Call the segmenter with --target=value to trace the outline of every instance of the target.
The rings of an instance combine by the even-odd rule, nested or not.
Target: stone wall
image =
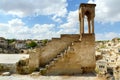
[[[52,38],[52,40],[46,44],[47,45],[41,48],[37,48],[35,51],[34,53],[34,51],[29,53],[30,54],[29,65],[30,69],[34,69],[39,67],[37,66],[41,67],[44,66],[48,63],[62,51],[66,48],[71,44],[71,42],[78,40],[79,40],[79,34],[71,34],[73,35],[69,34],[63,34],[62,33],[61,38]]]
[[[76,41],[72,43],[74,44],[70,46],[70,50],[67,50],[67,51],[66,55],[62,55],[64,56],[62,57],[52,66],[46,70],[46,74],[48,75],[52,75],[65,74],[77,74],[86,72],[90,72],[94,71],[95,65],[95,43],[94,45],[95,38],[94,34],[85,34],[83,35],[82,36],[82,41]]]
[[[9,72],[8,71],[12,73],[15,73],[16,71],[16,64],[8,64],[0,63],[0,72],[7,72],[5,71]]]
[[[60,36],[62,37],[60,38],[53,38],[45,47],[34,50],[37,52],[32,52],[30,55],[29,66],[31,66],[31,68],[45,67],[46,65],[50,66],[49,68],[46,68],[46,75],[51,75],[68,74],[77,74],[86,72],[90,72],[94,71],[95,65],[95,35],[93,34],[84,34],[80,35],[82,36],[81,41],[79,41],[80,36],[78,35],[71,35],[65,34]],[[60,53],[61,57],[60,58],[56,58]],[[50,65],[49,63],[52,62],[53,60],[53,65],[51,66]],[[67,48],[67,52],[66,53],[62,53],[66,50]],[[58,59],[57,62],[55,61],[54,60],[54,59]]]
[[[83,34],[82,36],[82,40],[80,44],[79,43],[75,43],[74,50],[75,48],[75,53],[78,54],[80,61],[82,69],[86,72],[93,71],[95,67],[96,62],[95,64],[96,60],[95,62],[95,35],[93,34]]]
[[[37,70],[35,69],[39,68],[39,53],[40,49],[36,49],[30,52],[29,53],[29,67],[31,71],[33,70]]]

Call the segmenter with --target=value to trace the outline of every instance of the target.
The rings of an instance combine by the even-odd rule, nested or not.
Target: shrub
[[[0,64],[0,72],[7,71],[9,71],[9,67],[6,65],[4,65]]]
[[[29,43],[25,45],[29,48],[33,48],[37,46],[37,43],[33,41],[32,41]]]
[[[9,44],[14,42],[15,41],[17,40],[15,39],[7,39],[7,40]]]
[[[103,45],[99,48],[107,48],[105,47],[107,46]]]
[[[45,75],[46,71],[45,69],[41,70],[40,73],[41,75]]]
[[[42,43],[44,47],[48,41],[47,39],[43,40],[42,39]]]
[[[1,65],[0,66],[0,71],[2,71],[4,67]]]
[[[99,74],[99,70],[96,66],[95,71],[98,75]]]
[[[27,66],[23,66],[21,67],[17,67],[17,72],[20,74],[29,74],[30,72],[29,67]]]
[[[17,68],[16,69],[19,74],[29,74],[30,72],[28,64],[29,63],[29,59],[24,59],[26,60],[20,60],[20,61],[16,63]]]

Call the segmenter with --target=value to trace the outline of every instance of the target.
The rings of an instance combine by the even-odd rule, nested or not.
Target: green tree
[[[33,41],[32,41],[29,43],[25,45],[29,48],[33,48],[37,46],[37,43]]]
[[[46,39],[44,40],[42,40],[42,44],[45,45],[47,45],[45,44],[49,41]]]
[[[15,39],[7,39],[7,40],[9,44],[14,42],[15,41],[17,40]]]

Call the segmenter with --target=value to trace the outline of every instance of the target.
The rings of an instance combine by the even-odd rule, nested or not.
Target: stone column
[[[88,32],[90,35],[91,31],[90,20],[88,17],[87,21],[88,19]]]
[[[94,17],[92,20],[92,33],[94,33]]]
[[[79,20],[80,26],[79,24],[80,35],[81,33],[81,20],[80,11],[79,13]]]
[[[83,35],[84,31],[84,17],[82,17],[81,20],[81,27],[80,25],[81,29],[81,32]]]

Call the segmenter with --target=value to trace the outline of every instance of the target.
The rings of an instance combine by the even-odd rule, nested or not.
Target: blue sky
[[[83,3],[95,3],[96,5],[96,9],[95,24],[95,28],[96,40],[109,40],[115,37],[120,37],[120,5],[119,7],[120,1],[118,0],[18,0],[0,0],[0,37],[10,38],[25,39],[50,39],[53,37],[60,37],[60,34],[78,34],[79,32],[78,10],[80,4]],[[85,31],[87,31],[87,22],[85,22]]]

